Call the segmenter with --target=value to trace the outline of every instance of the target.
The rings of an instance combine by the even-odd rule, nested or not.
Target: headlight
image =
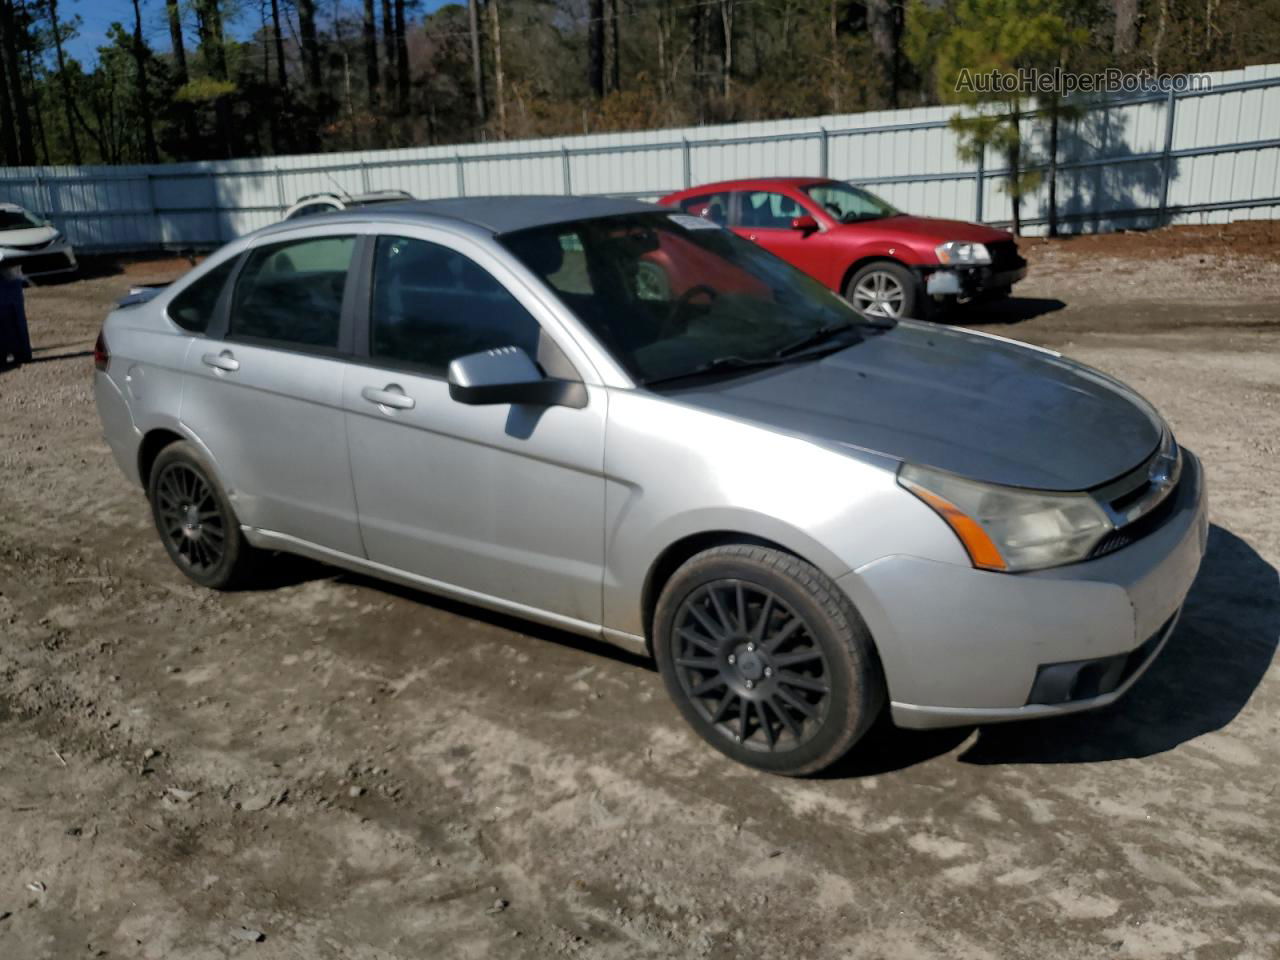
[[[1099,504],[1089,494],[1039,492],[981,483],[925,467],[904,464],[898,474],[899,483],[935,510],[957,534],[975,567],[1013,572],[1057,566],[1083,560],[1113,525]]]
[[[990,254],[985,245],[978,243],[974,243],[958,241],[950,241],[935,247],[935,253],[941,263],[949,265],[983,265],[992,263]]]

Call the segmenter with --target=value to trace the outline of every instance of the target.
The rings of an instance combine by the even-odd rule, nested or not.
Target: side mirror
[[[541,406],[562,406],[581,408],[586,406],[587,397],[584,385],[578,382],[545,377],[523,349],[512,345],[455,358],[449,365],[447,377],[451,399],[469,405],[522,404]]]
[[[791,229],[801,231],[807,233],[816,232],[819,228],[818,224],[814,217],[807,215],[795,217],[791,220]]]

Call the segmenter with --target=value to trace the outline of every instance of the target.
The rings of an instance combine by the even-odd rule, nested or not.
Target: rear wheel
[[[915,317],[927,298],[922,295],[917,277],[909,270],[898,263],[884,260],[873,262],[862,267],[851,277],[845,291],[845,297],[859,312],[866,315],[895,318]]]
[[[693,729],[719,751],[746,765],[784,775],[812,774],[832,764],[853,746],[876,718],[884,704],[884,684],[869,634],[849,600],[836,585],[810,564],[776,549],[733,544],[708,550],[687,561],[665,586],[654,616],[654,651],[668,691]]]
[[[157,531],[171,559],[186,576],[199,585],[215,589],[232,589],[249,581],[259,555],[245,539],[229,502],[204,458],[193,445],[186,442],[176,442],[162,449],[153,464],[148,481],[148,494]]]

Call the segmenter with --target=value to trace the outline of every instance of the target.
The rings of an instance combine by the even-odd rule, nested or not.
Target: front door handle
[[[202,357],[202,362],[220,372],[234,372],[239,370],[240,364],[229,350],[224,350],[217,354],[205,353]]]
[[[757,242],[757,235],[753,233],[748,235],[748,239],[753,242]]]
[[[361,392],[362,397],[366,400],[382,407],[400,410],[409,410],[415,407],[415,400],[405,394],[400,386],[396,384],[391,384],[382,389],[371,387],[364,387]]]

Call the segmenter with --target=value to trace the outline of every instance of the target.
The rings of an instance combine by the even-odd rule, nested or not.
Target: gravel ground
[[[225,596],[191,587],[169,563],[151,527],[143,495],[124,481],[101,440],[89,390],[90,348],[102,315],[127,282],[175,271],[163,262],[28,292],[37,363],[0,375],[0,958],[206,958],[634,957],[983,958],[1277,958],[1280,950],[1280,681],[1271,667],[1280,631],[1280,519],[1275,468],[1280,447],[1280,259],[1272,242],[1238,244],[1217,229],[1193,242],[1168,232],[1104,241],[1029,242],[1033,271],[1014,300],[954,318],[1062,350],[1129,381],[1156,403],[1207,465],[1214,525],[1204,568],[1169,651],[1117,707],[1085,718],[917,735],[882,726],[833,776],[805,782],[771,778],[729,763],[687,732],[648,662],[588,641],[309,564],[280,561],[268,589]]]

